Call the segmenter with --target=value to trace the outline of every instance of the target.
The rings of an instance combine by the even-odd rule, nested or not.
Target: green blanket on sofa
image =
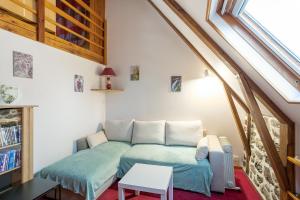
[[[199,161],[195,160],[196,147],[169,146],[150,144],[142,144],[140,145],[134,145],[130,150],[123,154],[120,161],[119,168],[117,175],[119,179],[124,176],[135,163],[153,164],[169,166],[173,166],[174,180],[174,187],[177,188],[193,191],[205,194],[205,195],[210,196],[210,186],[212,179],[213,174],[208,160],[206,159]]]
[[[127,151],[132,147],[129,143],[109,141],[109,142],[96,146],[95,148],[81,151],[49,166],[40,171],[40,175],[42,178],[49,179],[59,182],[62,186],[64,188],[71,190],[84,196],[86,196],[86,200],[94,200],[96,196],[96,191],[101,188],[105,182],[117,173],[117,171],[121,155]]]

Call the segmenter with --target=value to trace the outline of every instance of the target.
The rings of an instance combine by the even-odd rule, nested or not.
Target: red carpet
[[[195,193],[182,190],[174,189],[174,200],[205,200],[209,199],[214,200],[261,200],[260,196],[244,172],[240,169],[235,169],[235,174],[237,186],[241,187],[241,191],[226,190],[224,194],[213,193],[210,198],[198,193]],[[133,191],[126,191],[126,200],[158,200],[161,198],[156,195],[141,192],[141,196],[135,196]],[[118,194],[117,183],[115,183],[96,200],[118,200]]]

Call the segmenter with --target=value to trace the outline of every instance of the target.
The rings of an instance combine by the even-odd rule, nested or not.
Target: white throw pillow
[[[132,143],[135,144],[141,143],[148,144],[146,143],[155,144],[165,144],[165,121],[135,121],[134,123],[133,134]]]
[[[102,131],[98,132],[98,133],[87,136],[87,141],[89,145],[90,148],[93,148],[98,145],[101,144],[108,142],[108,141],[103,131]]]
[[[208,141],[207,137],[205,137],[201,139],[200,140],[198,143],[196,151],[196,155],[195,156],[196,160],[202,160],[206,158],[207,158],[209,152],[208,145]]]
[[[109,140],[120,141],[131,142],[132,137],[133,121],[134,120],[107,120],[105,124],[105,133],[108,139]]]
[[[176,145],[193,146],[197,146],[198,141],[203,137],[203,130],[202,123],[199,119],[199,121],[167,121],[166,124],[166,144],[169,145]]]

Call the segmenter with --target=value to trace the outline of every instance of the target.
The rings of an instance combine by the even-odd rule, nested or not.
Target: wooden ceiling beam
[[[251,154],[250,144],[244,129],[239,115],[232,96],[231,90],[225,85],[224,86],[225,90],[228,100],[229,103],[231,108],[233,117],[239,133],[241,139],[245,150],[246,152],[248,162]],[[247,136],[250,137],[250,135]]]
[[[289,188],[289,183],[285,169],[281,160],[278,154],[274,143],[268,129],[260,109],[258,104],[252,91],[246,79],[243,75],[240,75],[240,79],[243,93],[249,106],[250,112],[252,116],[257,129],[260,136],[269,160],[272,167],[281,189],[286,192],[290,187]]]

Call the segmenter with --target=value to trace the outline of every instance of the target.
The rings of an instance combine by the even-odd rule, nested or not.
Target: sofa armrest
[[[210,165],[213,172],[213,176],[211,186],[211,191],[220,192],[225,192],[225,183],[224,164],[224,152],[217,136],[215,135],[207,135],[208,140],[209,158]]]

